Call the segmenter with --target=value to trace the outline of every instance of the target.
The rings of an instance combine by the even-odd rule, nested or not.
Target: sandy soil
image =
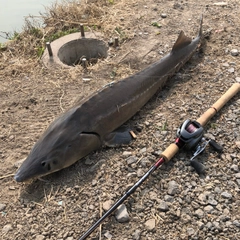
[[[195,120],[235,82],[240,80],[240,53],[234,57],[231,50],[236,49],[240,52],[240,9],[238,0],[230,0],[225,4],[210,0],[194,1],[146,1],[121,0],[117,1],[90,1],[61,8],[52,8],[56,12],[44,19],[47,23],[39,39],[25,32],[20,39],[11,42],[0,51],[0,95],[1,99],[0,144],[0,187],[0,223],[1,239],[76,239],[95,222],[103,211],[102,204],[109,200],[116,201],[127,188],[138,180],[141,175],[157,160],[156,155],[174,141],[177,127],[187,118]],[[206,127],[206,132],[224,147],[224,151],[220,156],[210,148],[198,159],[208,168],[205,178],[200,178],[192,169],[189,163],[190,153],[181,152],[169,163],[155,173],[125,203],[131,219],[126,223],[118,223],[112,215],[90,237],[98,239],[122,239],[240,239],[239,161],[240,155],[240,102],[238,93]],[[144,108],[139,111],[129,122],[137,134],[137,139],[129,145],[116,148],[104,148],[92,154],[66,169],[45,177],[46,181],[34,180],[24,183],[15,182],[12,175],[17,171],[16,162],[26,158],[33,145],[51,122],[61,113],[73,105],[76,100],[90,94],[110,82],[119,80],[142,69],[170,51],[181,29],[190,37],[196,37],[199,27],[199,19],[202,12],[204,16],[203,29],[205,36],[202,47],[193,57]],[[78,24],[85,23],[90,31],[100,31],[106,43],[110,38],[119,37],[120,45],[118,49],[110,48],[110,58],[100,62],[89,69],[93,80],[86,82],[82,81],[84,74],[81,66],[63,69],[47,69],[36,55],[38,44],[42,44],[44,37],[60,29],[74,27],[73,21]],[[170,202],[166,200],[168,195],[168,184],[172,180],[178,184],[178,191]],[[168,211],[160,211],[159,206],[162,200],[167,201]],[[128,157],[136,157],[136,164],[127,164]],[[208,202],[212,195],[218,204]],[[150,227],[147,221],[152,219],[155,225]],[[199,215],[198,209],[202,209],[203,215]]]

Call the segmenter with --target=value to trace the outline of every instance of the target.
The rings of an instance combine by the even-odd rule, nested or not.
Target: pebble
[[[234,225],[239,228],[240,228],[240,222],[238,220],[234,220],[233,222],[233,226]]]
[[[127,209],[125,205],[126,204],[123,204],[118,207],[116,212],[115,213],[116,220],[121,223],[128,222],[129,220],[129,213],[128,215]]]
[[[145,224],[146,229],[150,231],[154,229],[156,224],[156,223],[155,219],[150,219],[146,221]]]
[[[162,13],[161,16],[162,18],[166,18],[167,16],[167,14],[166,13]]]
[[[122,155],[124,156],[128,156],[132,155],[132,152],[128,151],[124,151]]]
[[[233,73],[235,72],[235,69],[234,68],[230,68],[229,67],[228,72]]]
[[[236,173],[235,176],[237,179],[240,179],[240,172],[238,173]]]
[[[6,204],[4,204],[0,203],[0,211],[2,211],[6,208]]]
[[[238,81],[240,84],[240,77],[236,77],[235,79],[237,83]],[[240,140],[239,142],[235,142],[238,143],[238,147],[240,148]]]
[[[231,51],[231,55],[234,56],[238,56],[239,53],[237,49],[232,49]]]
[[[141,154],[146,152],[147,148],[145,147],[143,148],[139,151]]]
[[[221,195],[223,198],[230,199],[232,198],[232,194],[227,192],[222,192]]]
[[[226,62],[222,64],[222,66],[227,67],[229,67],[229,64]]]
[[[168,184],[168,194],[171,195],[175,195],[178,191],[179,186],[178,186],[177,182],[174,181],[170,181]]]
[[[113,204],[113,201],[112,200],[108,200],[106,201],[102,204],[102,208],[106,211],[108,211]]]
[[[197,224],[200,230],[204,228],[205,224],[203,222],[199,221],[198,220]]]
[[[112,239],[112,236],[108,230],[104,235],[107,239]]]
[[[2,233],[5,234],[6,234],[13,229],[11,224],[9,224],[5,225],[2,229]]]
[[[145,173],[143,170],[144,169],[139,168],[137,171],[137,177],[139,177],[139,178],[143,176]]]
[[[238,165],[234,164],[229,168],[235,172],[238,172],[239,170]]]
[[[226,2],[215,2],[217,3],[213,3],[213,5],[218,6],[227,6],[229,4]]]
[[[194,235],[195,231],[193,228],[187,228],[187,232],[189,236]]]
[[[126,159],[128,165],[132,165],[130,164],[137,162],[137,158],[133,156],[131,156]]]
[[[133,240],[140,240],[141,235],[141,231],[138,229],[136,230],[135,231],[133,235]]]
[[[209,201],[208,202],[210,205],[217,206],[218,203],[215,199],[211,198],[207,200]]]
[[[166,202],[173,202],[174,201],[174,197],[169,195],[165,195],[164,198]]]
[[[210,205],[206,205],[208,206],[204,207],[204,211],[208,213],[211,213],[212,212],[214,208]]]
[[[45,236],[41,235],[37,235],[35,239],[36,240],[44,240],[45,238]]]
[[[98,185],[97,184],[97,180],[93,179],[92,182],[92,186]]]
[[[158,209],[165,212],[169,210],[169,208],[166,202],[164,201],[160,201],[160,202],[157,207],[157,209]]]
[[[200,209],[198,209],[195,211],[195,215],[199,218],[202,218],[204,216],[204,212]]]

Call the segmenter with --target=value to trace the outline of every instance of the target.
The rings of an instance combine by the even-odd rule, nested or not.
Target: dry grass
[[[45,43],[48,41],[52,41],[66,34],[78,31],[80,24],[84,24],[86,31],[99,31],[103,33],[106,38],[117,37],[123,42],[127,39],[132,37],[131,29],[124,25],[123,20],[131,11],[131,6],[135,1],[120,1],[116,2],[108,0],[91,0],[81,1],[73,0],[75,1],[68,2],[64,1],[60,3],[55,3],[51,6],[46,8],[45,13],[40,13],[40,16],[30,16],[26,17],[23,31],[17,35],[14,39],[6,43],[6,46],[0,48],[0,68],[1,72],[0,75],[9,76],[19,74],[22,72],[29,72],[36,71],[36,67],[40,65],[40,71],[42,71],[42,67],[39,60],[45,48]],[[126,10],[121,15],[120,13],[123,5]]]

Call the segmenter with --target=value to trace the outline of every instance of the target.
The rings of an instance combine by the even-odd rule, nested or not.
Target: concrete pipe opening
[[[80,64],[82,64],[82,58],[86,58],[88,64],[94,64],[96,63],[98,59],[106,58],[107,56],[108,47],[106,45],[104,41],[96,39],[89,39],[83,38],[81,39],[77,39],[70,41],[66,43],[62,46],[61,47],[58,52],[58,57],[62,63],[63,63],[69,66],[74,66]]]

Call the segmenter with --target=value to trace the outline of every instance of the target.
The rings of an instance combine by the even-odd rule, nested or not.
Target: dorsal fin
[[[174,52],[190,44],[192,40],[190,40],[192,39],[186,36],[185,35],[183,31],[181,31],[178,37],[178,38],[175,43],[172,49],[172,52]]]

